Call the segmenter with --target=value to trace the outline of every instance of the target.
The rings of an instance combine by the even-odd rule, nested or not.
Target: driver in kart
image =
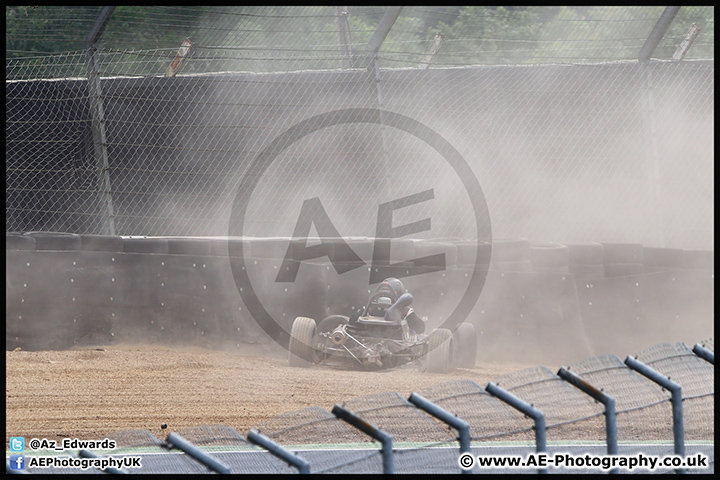
[[[382,281],[371,295],[368,301],[368,305],[350,317],[350,322],[354,323],[360,315],[370,315],[383,317],[389,306],[395,304],[400,297],[407,292],[402,282],[396,278],[390,277]],[[411,307],[407,306],[402,309],[401,314],[406,320],[410,328],[418,334],[424,333],[425,329],[425,321],[417,315]],[[390,299],[390,305],[388,305],[380,299]]]

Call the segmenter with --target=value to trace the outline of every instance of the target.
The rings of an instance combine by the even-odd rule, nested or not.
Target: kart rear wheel
[[[432,373],[446,373],[452,368],[453,362],[453,335],[449,329],[439,328],[432,331],[428,339],[428,351],[426,361],[426,371]]]
[[[477,347],[477,338],[475,329],[473,324],[465,322],[458,325],[453,335],[453,340],[456,348],[455,359],[459,368],[472,368],[476,365]]]
[[[290,366],[299,367],[307,367],[312,361],[313,357],[311,343],[316,334],[316,324],[314,319],[306,317],[297,317],[293,323],[291,330],[291,336],[288,349],[289,353],[288,357]]]
[[[349,323],[349,317],[341,315],[331,315],[321,320],[317,327],[317,330],[319,333],[332,332],[340,325]]]

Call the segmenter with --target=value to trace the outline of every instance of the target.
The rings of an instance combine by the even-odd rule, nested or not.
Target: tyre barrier
[[[107,235],[80,235],[81,239],[81,251],[104,252],[123,252],[124,246],[123,238],[119,236]]]
[[[604,262],[604,246],[600,243],[585,243],[583,244],[566,244],[568,251],[568,263],[571,265],[602,265]]]
[[[8,232],[6,235],[6,250],[36,250],[36,241],[33,237],[24,235],[21,233],[17,233]]]
[[[30,349],[67,348],[77,344],[134,341],[211,346],[271,341],[254,320],[238,292],[230,266],[240,246],[256,293],[272,317],[289,333],[293,319],[301,315],[319,321],[331,314],[350,316],[364,305],[375,284],[369,282],[375,240],[358,237],[332,243],[327,255],[305,261],[289,260],[297,268],[299,282],[277,282],[276,277],[291,239],[257,242],[253,238],[202,239],[6,233],[6,347]],[[454,305],[462,299],[469,277],[479,272],[487,277],[481,295],[466,321],[474,325],[478,338],[478,360],[552,361],[553,354],[585,356],[607,349],[608,332],[616,332],[613,344],[637,345],[645,340],[662,341],[660,334],[682,339],[688,335],[712,337],[713,299],[713,252],[684,250],[682,255],[684,268],[647,272],[647,263],[577,263],[573,261],[598,261],[598,244],[576,247],[558,244],[532,244],[520,241],[505,242],[500,257],[508,260],[487,265],[468,265],[477,255],[477,244],[447,239],[405,243],[391,244],[395,271],[416,300],[413,306],[420,316],[428,316],[428,332],[448,319],[445,305]],[[439,272],[434,264],[395,261],[395,253],[410,259],[430,256],[442,252],[450,262]],[[649,249],[645,262],[659,262],[658,258],[672,259],[678,265],[679,253]],[[525,255],[526,259],[510,260],[508,250]],[[481,255],[491,249],[481,244]],[[262,258],[247,257],[253,251]]]
[[[533,271],[549,273],[569,273],[568,267],[569,259],[569,250],[567,246],[556,243],[533,243],[530,247],[530,259],[532,263]]]
[[[36,243],[36,250],[63,251],[74,251],[81,250],[82,244],[80,235],[69,233],[47,232],[28,232],[23,234],[34,238]]]
[[[603,264],[624,264],[643,263],[643,254],[644,248],[642,244],[630,243],[602,243],[603,247]]]
[[[714,251],[700,250],[684,250],[684,268],[688,269],[709,270],[714,270]]]
[[[503,264],[513,262],[526,261],[530,260],[530,248],[531,244],[529,240],[525,238],[498,238],[492,240],[492,253],[491,264]]]

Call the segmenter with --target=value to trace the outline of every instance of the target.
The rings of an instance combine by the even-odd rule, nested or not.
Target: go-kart
[[[456,367],[469,368],[476,364],[477,340],[474,327],[471,323],[461,323],[453,332],[444,328],[436,328],[428,335],[415,333],[407,321],[412,311],[409,307],[413,300],[412,294],[405,293],[393,304],[389,297],[380,297],[369,304],[355,321],[345,315],[330,315],[317,324],[313,318],[297,317],[292,324],[289,346],[289,362],[291,366],[304,367],[314,364],[347,369],[376,370],[391,369],[416,363],[425,372],[444,373]]]

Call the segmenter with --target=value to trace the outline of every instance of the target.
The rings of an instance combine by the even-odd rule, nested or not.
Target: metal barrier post
[[[471,452],[470,438],[470,427],[468,423],[464,421],[418,394],[413,392],[408,399],[409,402],[457,430],[459,435],[458,439],[460,444],[460,453]],[[471,469],[464,469],[461,471],[465,474],[471,473]]]
[[[230,474],[231,470],[228,466],[201,450],[190,442],[173,432],[172,432],[167,436],[166,443],[172,447],[177,448],[214,471],[221,474]]]
[[[297,468],[300,474],[310,474],[310,467],[309,462],[302,458],[293,454],[278,444],[268,437],[259,433],[256,429],[251,429],[246,438],[251,442],[267,450],[272,454],[285,461],[289,464]]]
[[[546,452],[546,429],[545,414],[528,403],[520,399],[492,382],[489,382],[485,389],[487,392],[508,404],[512,407],[527,415],[535,420],[536,448],[536,452]],[[538,469],[538,473],[543,474],[548,473],[547,469]]]
[[[681,386],[655,370],[634,358],[628,356],[625,360],[626,365],[632,369],[638,372],[652,381],[671,392],[671,396],[673,420],[673,424],[674,444],[675,454],[685,458],[684,431],[683,419],[682,392]],[[675,469],[676,473],[681,474],[686,473],[685,469]]]
[[[692,350],[696,355],[702,358],[710,363],[714,365],[714,352],[706,348],[699,344],[695,344]]]
[[[331,411],[336,417],[348,423],[381,442],[382,446],[383,469],[383,473],[388,474],[395,474],[392,441],[392,436],[375,426],[365,421],[354,413],[336,404]]]
[[[601,391],[578,376],[563,367],[561,367],[557,374],[561,378],[603,404],[605,406],[606,430],[607,454],[614,456],[618,454],[617,431],[617,427],[615,405],[615,399]],[[618,467],[609,471],[610,474],[617,474],[619,471]]]

